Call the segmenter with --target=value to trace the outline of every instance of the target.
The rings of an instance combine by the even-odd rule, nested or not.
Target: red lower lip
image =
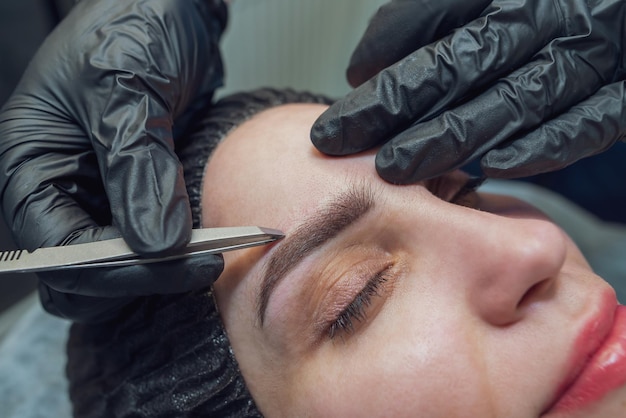
[[[597,351],[593,353],[576,379],[564,392],[551,409],[550,412],[571,412],[582,408],[600,399],[606,394],[626,383],[626,306],[618,306],[615,312],[612,327],[609,334]],[[586,335],[592,339],[593,336]]]

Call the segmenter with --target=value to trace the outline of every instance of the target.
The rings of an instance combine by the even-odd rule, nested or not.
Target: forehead
[[[325,110],[327,106],[316,104],[290,104],[263,111],[233,130],[215,150],[206,168],[203,191],[203,214],[205,226],[222,226],[251,224],[287,230],[296,219],[307,215],[323,202],[347,187],[351,180],[369,178],[377,181],[374,165],[374,152],[369,152],[356,156],[339,158],[326,156],[316,151],[309,138],[310,128],[318,116]]]

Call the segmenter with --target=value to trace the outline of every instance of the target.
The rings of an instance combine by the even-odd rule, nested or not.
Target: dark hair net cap
[[[212,288],[198,291],[176,295],[157,295],[139,298],[116,320],[96,325],[76,324],[72,326],[68,343],[68,363],[66,369],[70,386],[70,395],[75,417],[119,417],[130,418],[151,417],[262,417],[248,390],[235,358],[213,297]],[[201,225],[201,193],[205,167],[211,153],[227,133],[255,114],[270,107],[290,103],[330,103],[329,99],[321,96],[289,90],[262,89],[249,93],[235,94],[219,101],[197,121],[191,134],[177,144],[177,151],[183,163],[195,228]]]
[[[74,325],[70,333],[67,370],[70,383],[70,396],[76,417],[260,417],[240,373],[210,290],[191,294],[148,297],[138,301],[124,320],[95,326]]]

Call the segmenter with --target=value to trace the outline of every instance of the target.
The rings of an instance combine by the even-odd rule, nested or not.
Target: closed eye
[[[348,305],[339,314],[331,324],[328,330],[328,337],[332,340],[338,335],[354,333],[355,329],[358,324],[367,320],[368,311],[372,304],[373,298],[380,297],[382,288],[391,277],[392,266],[387,266],[372,277],[365,286]]]

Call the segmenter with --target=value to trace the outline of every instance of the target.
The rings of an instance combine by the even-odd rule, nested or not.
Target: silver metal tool
[[[30,252],[23,250],[13,250],[0,252],[0,273],[28,272],[47,271],[60,269],[104,267],[129,265],[167,261],[199,254],[213,254],[267,244],[282,238],[284,234],[278,230],[253,226],[247,227],[231,227],[196,229],[192,230],[191,240],[187,246],[179,251],[156,258],[143,257],[133,252],[122,238],[113,239],[73,245],[40,248]]]

